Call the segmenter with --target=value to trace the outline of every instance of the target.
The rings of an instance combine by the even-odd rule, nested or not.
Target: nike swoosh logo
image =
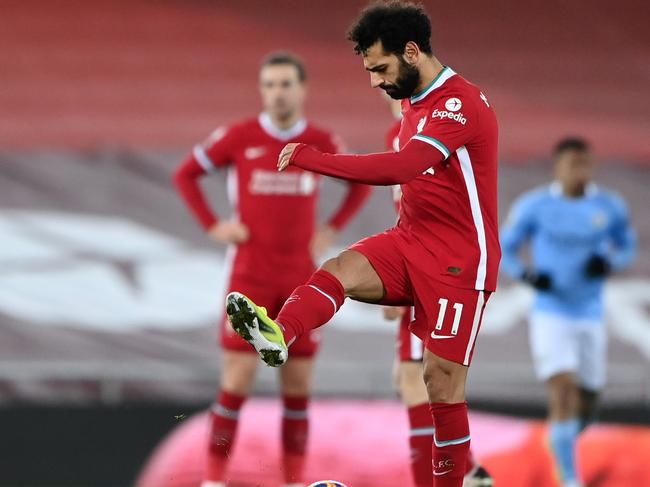
[[[435,332],[432,332],[430,336],[434,339],[446,339],[453,338],[456,336],[452,335],[436,335]]]
[[[433,471],[434,476],[441,476],[451,472],[454,469],[451,469],[446,471],[440,472]]]

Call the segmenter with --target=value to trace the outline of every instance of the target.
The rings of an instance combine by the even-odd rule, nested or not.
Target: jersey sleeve
[[[446,159],[460,147],[467,144],[473,137],[477,130],[479,113],[476,107],[476,102],[470,95],[459,94],[441,98],[434,106],[428,115],[423,128],[410,139],[431,145],[443,154],[443,159]]]
[[[428,145],[410,141],[400,152],[388,152],[359,155],[349,154],[325,154],[312,147],[305,144],[298,144],[289,159],[289,164],[324,175],[361,183],[375,185],[390,185],[406,183],[442,160],[440,152]]]
[[[226,166],[232,162],[236,139],[236,129],[231,127],[218,127],[201,144],[197,144],[193,149],[192,153],[194,157],[207,173],[217,168]]]
[[[501,269],[512,278],[517,279],[521,278],[526,268],[519,255],[520,250],[523,244],[530,239],[535,230],[535,199],[529,195],[521,198],[514,203],[507,218],[506,222],[501,229],[500,233],[502,252]]]
[[[202,166],[194,156],[189,156],[175,169],[173,176],[173,181],[179,195],[182,199],[190,212],[201,226],[207,231],[218,222],[218,216],[211,208],[200,185],[199,180],[207,174],[206,170]]]
[[[610,234],[614,247],[610,259],[613,269],[619,271],[630,265],[635,257],[637,248],[637,237],[636,232],[630,223],[629,210],[623,199],[619,195],[612,196],[613,216],[613,221],[610,230]]]

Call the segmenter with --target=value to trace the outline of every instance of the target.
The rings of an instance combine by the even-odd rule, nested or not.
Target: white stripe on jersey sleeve
[[[211,172],[215,170],[215,166],[205,151],[205,149],[200,145],[198,145],[193,148],[193,155],[194,157],[206,172]]]
[[[472,163],[468,151],[464,145],[456,151],[461,167],[469,198],[472,216],[475,226],[477,232],[480,255],[475,285],[475,289],[484,291],[487,269],[487,248],[485,231],[481,208]]]
[[[422,142],[426,143],[434,147],[440,151],[443,155],[445,160],[449,157],[451,153],[444,144],[435,138],[419,134],[417,134],[410,139],[413,140],[418,140]]]

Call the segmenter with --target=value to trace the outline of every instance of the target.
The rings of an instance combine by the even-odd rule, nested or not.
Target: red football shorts
[[[414,306],[414,320],[409,324],[410,331],[422,340],[426,349],[440,357],[466,366],[470,364],[486,304],[490,296],[490,292],[459,288],[443,283],[425,272],[426,269],[436,268],[429,253],[417,242],[410,240],[398,230],[393,229],[362,240],[353,245],[350,249],[361,253],[367,258],[381,279],[386,293],[379,304]],[[408,252],[414,253],[409,259],[405,258]],[[410,262],[418,262],[417,266]]]
[[[296,287],[305,283],[315,270],[311,268],[287,276],[286,270],[282,272],[285,278],[281,281],[275,280],[270,285],[268,280],[262,282],[254,277],[234,273],[231,277],[227,292],[238,291],[251,298],[257,305],[265,307],[271,317],[277,316],[286,299],[290,296]],[[221,345],[225,350],[256,353],[255,349],[232,329],[224,310],[224,317],[221,324],[220,341]],[[318,351],[320,339],[320,332],[316,330],[298,338],[289,349],[289,357],[312,358]]]

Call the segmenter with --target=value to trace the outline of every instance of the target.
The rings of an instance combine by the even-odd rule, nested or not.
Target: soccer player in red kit
[[[470,443],[465,384],[485,306],[496,285],[500,254],[497,215],[497,120],[487,96],[449,67],[441,64],[430,47],[431,23],[423,7],[399,1],[374,4],[364,10],[349,34],[370,75],[371,85],[385,90],[392,98],[402,99],[403,119],[399,134],[399,151],[364,155],[327,154],[303,144],[288,144],[279,157],[278,170],[297,167],[352,181],[376,185],[401,184],[402,193],[398,224],[386,232],[364,239],[327,262],[302,286],[297,287],[274,320],[242,293],[231,293],[227,299],[227,312],[235,330],[257,349],[265,363],[279,367],[286,360],[287,350],[299,337],[330,320],[347,297],[371,303],[414,306],[415,318],[409,329],[424,341],[424,377],[435,431],[433,445],[433,478],[435,487],[461,487]]]
[[[338,152],[336,139],[332,134],[313,125],[303,118],[305,68],[298,58],[288,53],[274,53],[262,63],[259,80],[264,112],[258,117],[245,120],[217,130],[180,165],[174,175],[175,185],[188,207],[211,238],[229,246],[230,275],[229,290],[242,290],[275,315],[296,286],[308,279],[315,269],[314,257],[322,253],[334,240],[338,232],[360,208],[370,191],[369,186],[350,182],[347,195],[339,209],[327,223],[317,230],[315,220],[320,176],[297,167],[281,174],[276,168],[279,153],[287,142],[301,142],[324,152]],[[259,360],[255,352],[224,320],[219,338],[223,349],[219,396],[212,410],[208,459],[204,487],[224,487],[227,462],[236,431],[240,409],[250,392]],[[307,332],[295,341],[288,362],[281,372],[281,386],[284,404],[282,427],[283,462],[286,485],[301,486],[308,430],[307,406],[315,354],[318,348],[317,335]],[[228,168],[228,194],[236,214],[232,220],[219,220],[207,203],[197,180],[219,168]],[[270,275],[275,276],[271,286],[268,280]]]
[[[424,342],[410,331],[409,326],[414,317],[414,307],[387,306],[383,309],[386,320],[399,320],[397,336],[396,361],[394,368],[395,384],[399,392],[401,399],[407,410],[410,429],[409,438],[411,469],[415,487],[432,487],[431,471],[433,434],[435,430],[429,407],[426,387],[422,379],[422,363],[424,352]],[[478,463],[470,450],[468,450],[463,487],[490,487],[494,485],[493,479],[484,467]],[[385,146],[387,150],[399,151],[399,133],[401,126],[401,103],[387,96],[392,114],[397,120],[388,130],[385,137]],[[401,195],[401,187],[395,184],[392,189],[394,203],[398,214]]]

